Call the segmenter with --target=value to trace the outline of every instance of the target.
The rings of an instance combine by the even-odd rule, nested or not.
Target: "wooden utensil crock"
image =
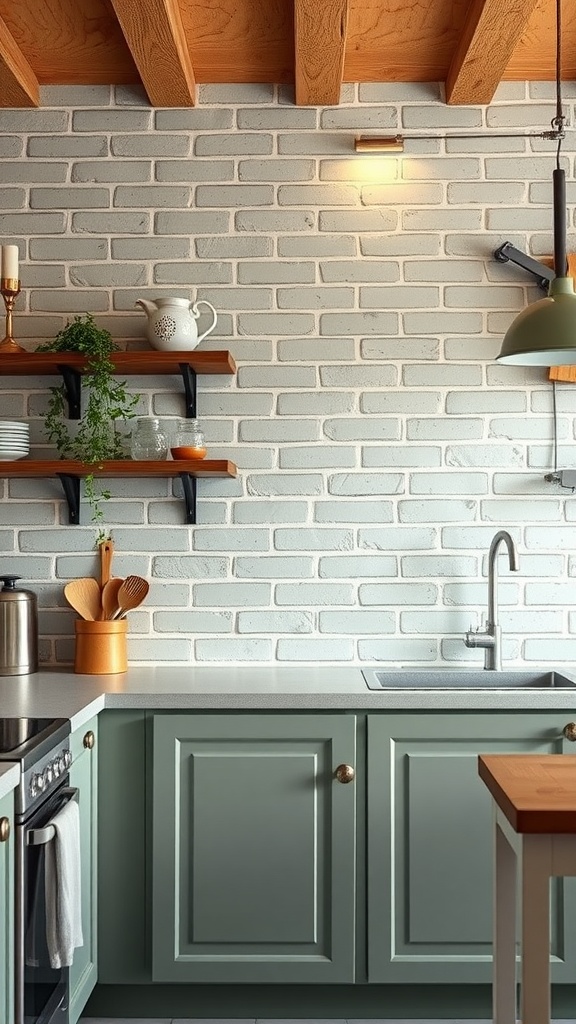
[[[127,671],[127,619],[93,621],[78,619],[75,623],[76,638],[74,672],[81,674],[104,674],[121,673]]]

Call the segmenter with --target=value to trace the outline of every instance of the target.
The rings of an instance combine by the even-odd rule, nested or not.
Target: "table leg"
[[[551,1001],[550,992],[550,878],[552,865],[550,835],[523,835],[522,840],[522,955],[521,996],[522,1024],[550,1024]]]
[[[494,921],[493,1014],[494,1024],[515,1024],[516,1020],[516,893],[517,861],[516,854],[496,820],[495,835]]]

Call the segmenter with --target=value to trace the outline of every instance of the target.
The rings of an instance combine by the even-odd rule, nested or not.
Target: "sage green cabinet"
[[[70,772],[70,785],[79,789],[81,861],[81,891],[83,946],[76,949],[70,971],[70,995],[69,1024],[76,1024],[97,981],[97,823],[98,801],[98,719],[94,718],[86,725],[72,734],[70,743],[73,760]]]
[[[349,982],[354,981],[356,784],[338,782],[334,772],[340,764],[355,765],[356,716],[329,714],[221,714],[155,714],[153,726],[152,876],[152,975],[155,982]]]
[[[15,884],[14,871],[14,837],[13,794],[11,793],[0,799],[0,1024],[13,1024],[14,1018],[14,888]]]
[[[490,795],[476,773],[478,753],[574,753],[574,745],[563,740],[562,729],[571,716],[562,712],[470,714],[457,712],[368,715],[367,869],[368,875],[368,976],[370,982],[490,982],[492,954],[492,805]],[[552,924],[552,980],[573,982],[576,975],[576,888],[573,879],[555,879],[551,891]]]

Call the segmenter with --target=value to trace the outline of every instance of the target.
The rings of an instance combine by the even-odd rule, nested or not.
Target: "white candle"
[[[0,273],[2,278],[18,279],[18,245],[3,245],[1,255],[2,256]]]

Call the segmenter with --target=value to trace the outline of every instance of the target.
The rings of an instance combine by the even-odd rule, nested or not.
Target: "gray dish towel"
[[[51,967],[55,969],[70,966],[73,960],[74,949],[83,945],[82,927],[79,806],[72,798],[50,821],[55,830],[55,837],[46,845],[45,862],[46,927],[46,937]]]

